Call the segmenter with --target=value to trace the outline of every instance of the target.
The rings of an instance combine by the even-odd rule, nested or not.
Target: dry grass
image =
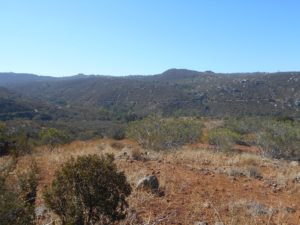
[[[227,155],[223,153],[217,153],[209,149],[187,146],[179,150],[166,152],[153,152],[140,149],[137,144],[129,140],[117,141],[118,145],[123,147],[116,147],[115,141],[105,139],[86,142],[77,141],[70,144],[56,148],[52,152],[44,147],[35,149],[33,154],[25,156],[19,159],[16,170],[23,170],[32,161],[36,161],[40,170],[40,181],[37,205],[43,205],[42,194],[42,189],[51,182],[55,171],[68,159],[81,155],[111,153],[115,154],[118,167],[126,173],[127,177],[133,188],[133,192],[129,199],[130,207],[128,217],[122,224],[192,224],[196,221],[206,221],[210,224],[221,220],[225,225],[254,224],[295,224],[299,224],[300,212],[300,194],[299,183],[295,179],[300,171],[300,166],[296,166],[286,162],[267,159],[251,154],[245,153],[233,155]],[[165,191],[165,196],[161,197],[154,194],[136,190],[135,187],[138,180],[143,177],[154,173],[159,179],[161,188]],[[242,170],[247,175],[240,177],[232,177],[225,172],[231,169]],[[130,159],[118,156],[129,149],[134,157]],[[264,179],[256,179],[251,174],[260,173]],[[147,161],[136,160],[141,156],[147,155]],[[7,160],[0,160],[1,166]],[[265,210],[269,213],[258,213]]]

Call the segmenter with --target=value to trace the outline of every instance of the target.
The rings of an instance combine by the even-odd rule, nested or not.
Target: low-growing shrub
[[[248,177],[251,177],[257,179],[262,179],[263,177],[257,167],[253,166],[251,166],[247,168],[246,173]]]
[[[29,171],[18,175],[18,180],[17,184],[14,184],[15,189],[10,186],[12,185],[7,183],[8,178],[7,175],[1,174],[0,177],[0,225],[14,224],[15,225],[22,225],[26,224],[31,225],[35,224],[35,205],[37,190],[38,181],[37,174],[37,166],[33,163]],[[9,172],[8,170],[4,172]]]
[[[93,155],[89,155],[87,156],[79,156],[76,160],[73,158],[66,163],[61,169],[56,172],[55,177],[50,187],[44,191],[44,198],[47,206],[60,217],[62,224],[74,225],[81,224],[83,225],[98,224],[108,225],[125,217],[125,209],[127,205],[126,197],[130,196],[131,188],[123,172],[118,172],[112,155],[103,156]]]
[[[224,151],[228,151],[232,150],[233,146],[240,140],[241,140],[241,135],[240,135],[237,133],[226,128],[216,128],[214,129],[209,131],[208,134],[208,139],[210,144],[217,146],[218,150]]]
[[[50,129],[45,129],[41,131],[39,135],[41,144],[49,145],[52,148],[58,145],[67,143],[69,140],[69,138],[67,134],[63,131],[53,128],[48,128]]]
[[[144,158],[143,153],[139,148],[134,148],[133,150],[132,148],[131,156],[133,160],[135,160],[140,161],[145,160],[145,156]]]
[[[117,150],[120,150],[124,148],[125,146],[122,142],[114,141],[110,144],[111,147]]]
[[[279,158],[296,159],[300,158],[300,148],[299,150],[300,142],[300,127],[289,121],[275,121],[275,120],[271,123],[265,124],[265,128],[261,131],[257,133],[257,141],[262,150],[263,155],[275,158]]]
[[[25,131],[14,132],[10,132],[8,128],[6,127],[5,123],[0,123],[0,156],[3,155],[8,154],[12,155],[17,156],[24,154],[30,153],[32,148],[28,135]]]
[[[6,132],[6,127],[4,123],[2,122],[0,122],[0,156],[8,153],[9,149],[9,145],[8,136]]]
[[[110,127],[107,132],[107,136],[110,138],[112,138],[116,140],[121,140],[125,138],[125,129],[123,125],[114,125]]]
[[[163,118],[155,116],[152,116],[139,121],[131,122],[128,127],[127,132],[127,136],[136,140],[143,147],[155,150],[163,150],[167,149],[176,148],[185,144],[192,143],[198,141],[202,133],[203,124],[199,120],[187,118]]]
[[[9,140],[10,140],[10,145],[9,154],[16,156],[21,156],[19,155],[27,154],[31,153],[32,147],[32,145],[29,138],[25,132],[21,132],[21,133],[13,135]]]
[[[245,117],[243,118],[236,119],[232,118],[226,121],[225,122],[224,127],[242,135],[254,133],[261,129],[262,129],[263,125],[262,121],[265,121],[270,119],[255,117]]]
[[[224,123],[224,127],[226,130],[226,132],[222,131],[223,132],[218,131],[215,135],[215,131],[211,131],[213,138],[219,140],[218,142],[222,143],[226,146],[231,146],[235,138],[228,138],[228,136],[232,137],[234,133],[240,135],[240,138],[237,143],[250,146],[254,145],[260,147],[262,156],[265,156],[275,158],[280,158],[296,160],[300,160],[300,125],[299,121],[288,118],[255,117],[244,117],[246,118],[232,119],[228,120]],[[217,141],[211,140],[211,142],[217,145]],[[218,138],[214,137],[217,136]]]

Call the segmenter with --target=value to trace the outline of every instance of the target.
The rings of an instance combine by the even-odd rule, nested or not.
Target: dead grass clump
[[[241,154],[239,163],[243,165],[247,165],[258,166],[260,164],[261,164],[262,159],[261,156],[257,156],[259,155],[244,153],[246,154]]]
[[[228,170],[227,168],[227,173],[229,176],[236,177],[242,177],[246,176],[245,171],[239,168],[229,168]]]
[[[262,179],[263,177],[257,168],[258,167],[250,166],[252,167],[248,167],[246,173],[247,176],[253,178],[258,179]]]
[[[251,167],[241,168],[238,167],[230,168],[227,169],[227,173],[229,176],[236,177],[248,177],[257,179],[261,179],[263,178],[261,174],[256,167],[252,166]]]
[[[292,176],[292,181],[295,183],[300,183],[300,172],[297,173],[292,175],[291,178]]]
[[[264,164],[267,159],[265,159],[258,155],[247,153],[241,153],[243,154],[238,154],[230,156],[230,157],[227,161],[227,165],[242,166],[260,166]]]
[[[113,149],[120,150],[124,148],[126,146],[121,142],[115,141],[110,144],[110,145]]]
[[[239,219],[243,218],[252,217],[253,220],[256,221],[258,216],[259,217],[264,216],[268,216],[274,213],[275,209],[270,208],[260,202],[247,200],[246,199],[242,199],[234,202],[229,202],[228,207],[230,214],[234,215],[231,219],[235,218],[236,222],[241,220]]]
[[[131,155],[132,159],[135,160],[139,161],[143,161],[147,158],[145,158],[143,152],[138,148],[134,148],[133,150],[132,148]]]
[[[248,209],[249,214],[254,215],[252,216],[268,215],[272,213],[273,211],[274,210],[267,207],[263,204],[258,202],[249,202],[246,206],[247,211]]]
[[[101,151],[105,150],[107,146],[105,145],[107,144],[101,143],[97,146],[97,148],[100,152]]]

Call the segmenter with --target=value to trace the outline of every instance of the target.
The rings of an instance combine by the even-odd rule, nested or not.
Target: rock
[[[206,222],[198,222],[200,221],[196,222],[195,221],[194,225],[208,225],[208,223]]]
[[[139,180],[137,184],[137,189],[141,189],[154,191],[155,192],[159,190],[159,183],[158,178],[154,175],[150,175],[152,176],[147,176]]]

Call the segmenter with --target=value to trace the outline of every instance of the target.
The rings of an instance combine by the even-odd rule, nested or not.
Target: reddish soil
[[[125,172],[133,188],[133,193],[129,198],[130,212],[128,218],[123,224],[173,224],[192,225],[197,221],[206,221],[210,225],[221,220],[225,225],[263,224],[270,225],[277,224],[300,225],[300,187],[296,185],[276,190],[266,183],[265,179],[260,180],[250,177],[232,177],[225,173],[218,172],[219,164],[224,164],[233,156],[219,156],[217,152],[212,151],[200,156],[199,151],[204,148],[209,150],[212,146],[197,144],[178,151],[181,154],[173,153],[150,153],[148,161],[139,161],[117,157],[116,162],[119,168]],[[86,154],[101,154],[105,152],[112,152],[117,156],[121,150],[110,147],[117,146],[133,148],[139,148],[135,142],[128,140],[122,141],[117,144],[110,140],[99,140],[88,142],[76,142],[51,152],[40,148],[32,157],[26,157],[18,163],[20,168],[31,160],[36,160],[40,169],[40,181],[37,205],[42,205],[42,189],[50,184],[55,170],[59,168],[69,157]],[[136,190],[135,185],[142,176],[155,174],[159,179],[164,196]],[[269,209],[276,209],[272,213],[264,214],[253,214],[249,213],[248,203],[256,203]],[[275,168],[279,167],[274,162],[274,166],[257,166],[263,169],[264,175],[272,177],[279,173]],[[255,148],[249,148],[237,146],[246,152],[256,152]],[[286,212],[286,208],[292,208],[291,212]],[[209,162],[213,159],[220,163]],[[300,171],[300,166],[295,169]]]

